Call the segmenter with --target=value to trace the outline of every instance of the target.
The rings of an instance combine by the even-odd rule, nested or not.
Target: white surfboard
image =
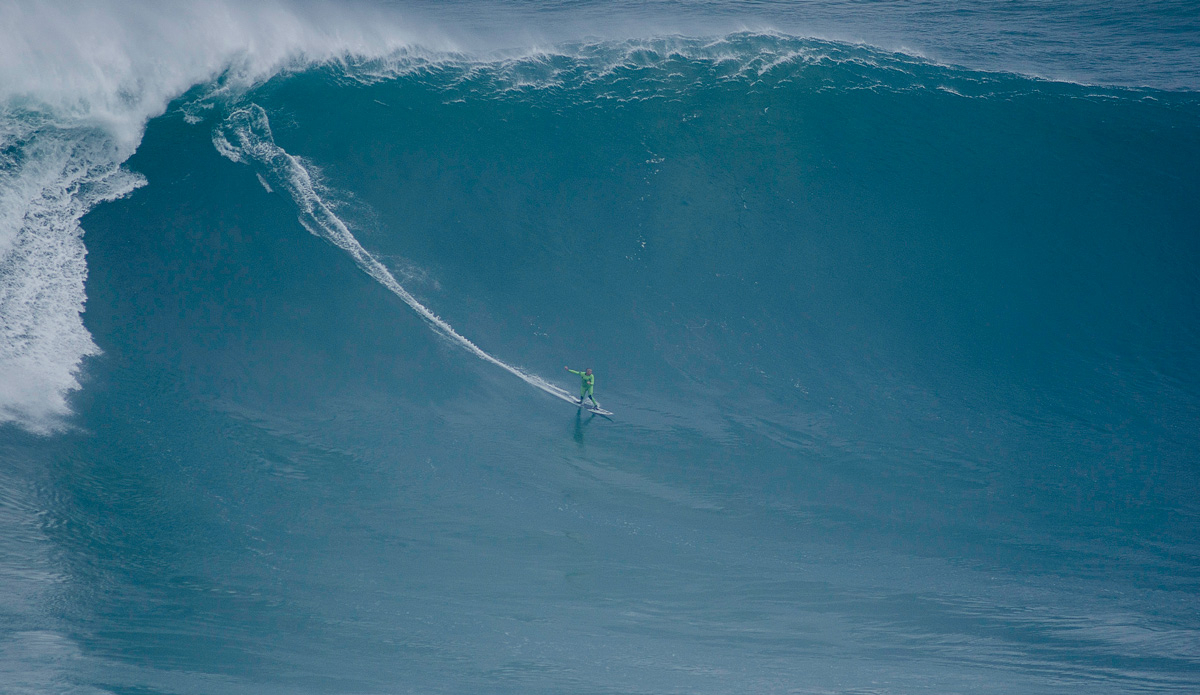
[[[564,400],[575,405],[580,408],[589,412],[607,417],[612,416],[614,413],[605,409],[593,406],[589,403],[585,405],[581,403],[579,399],[574,397],[559,389],[562,393],[554,392],[555,395]]]
[[[614,413],[598,407],[593,406],[589,404],[590,405],[580,405],[579,407],[592,413],[600,415],[607,417],[613,415]]]

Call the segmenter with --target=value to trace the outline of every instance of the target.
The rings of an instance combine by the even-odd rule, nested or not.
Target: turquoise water
[[[1200,126],[1194,17],[1187,4],[1152,4],[1132,23],[1094,6],[821,4],[808,9],[724,3],[692,6],[401,6],[439,30],[425,43],[391,38],[393,15],[291,13],[287,36],[226,24],[195,22],[196,45],[180,38],[179,56],[219,54],[209,69],[168,61],[102,99],[58,74],[50,89],[5,92],[0,247],[0,679],[12,693],[1186,693],[1200,688],[1200,511],[1197,464]],[[596,370],[596,396],[615,417],[591,417],[559,399],[578,386],[562,365]],[[453,25],[472,37],[495,25],[491,47],[434,46]],[[774,28],[702,33],[739,16]],[[1141,47],[1123,58],[1100,50],[1108,40]],[[256,48],[231,59],[217,49],[244,40]],[[1084,74],[1075,81],[1036,78],[1060,69]],[[677,17],[691,35],[651,27]],[[984,41],[995,22],[1011,32]]]

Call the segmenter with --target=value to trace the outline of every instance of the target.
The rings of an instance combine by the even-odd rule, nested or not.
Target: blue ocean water
[[[0,12],[0,689],[3,693],[1190,693],[1200,689],[1200,222],[1200,29],[1195,2],[1112,8],[1100,3],[561,3],[95,5],[83,9],[18,3]],[[594,417],[566,403],[579,384],[562,366],[596,370],[596,396],[614,417]]]

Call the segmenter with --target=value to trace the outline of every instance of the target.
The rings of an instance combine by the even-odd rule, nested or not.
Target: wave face
[[[1194,93],[1081,85],[951,67],[873,47],[743,31],[706,39],[678,37],[561,42],[540,50],[479,55],[373,43],[301,57],[304,37],[245,70],[197,69],[175,100],[156,90],[112,124],[41,102],[6,112],[3,258],[0,337],[0,525],[0,674],[20,692],[598,692],[1193,692],[1200,684],[1198,442],[1200,249],[1200,105]],[[615,418],[587,418],[565,403],[577,386],[561,366],[596,369],[598,397]]]

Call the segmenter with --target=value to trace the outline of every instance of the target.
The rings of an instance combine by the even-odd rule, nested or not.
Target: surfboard
[[[579,407],[592,413],[608,417],[614,414],[610,411],[589,405],[580,405]]]

